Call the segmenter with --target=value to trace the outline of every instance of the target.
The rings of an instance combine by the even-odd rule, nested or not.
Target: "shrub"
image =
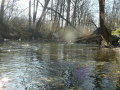
[[[29,34],[28,30],[29,32],[28,28],[29,30],[29,25],[28,20],[27,20],[24,18],[20,17],[16,17],[16,18],[10,20],[9,23],[9,35],[10,37],[15,39],[16,38],[21,38],[22,37],[23,38],[30,35],[27,34]]]
[[[114,31],[112,31],[112,35],[120,35],[120,28]]]

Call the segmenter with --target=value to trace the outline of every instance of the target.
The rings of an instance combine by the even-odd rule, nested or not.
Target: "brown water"
[[[0,80],[5,77],[9,79],[4,85],[0,87],[0,90],[120,90],[120,48],[108,49],[104,48],[100,48],[96,45],[92,44],[93,45],[79,44],[72,44],[50,43],[28,42],[17,42],[9,41],[0,44]],[[1,80],[0,83],[2,83]]]

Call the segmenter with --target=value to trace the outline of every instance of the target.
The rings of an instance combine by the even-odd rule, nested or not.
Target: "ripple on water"
[[[118,89],[119,90],[120,84],[120,53],[117,52],[120,50],[104,49],[100,49],[95,45],[75,44],[66,44],[46,43],[42,43],[36,42],[38,43],[20,42],[6,42],[0,45],[0,78],[3,77],[7,77],[10,79],[7,83],[6,87],[4,87],[4,90],[56,90],[87,90],[89,87],[89,90],[114,90]]]

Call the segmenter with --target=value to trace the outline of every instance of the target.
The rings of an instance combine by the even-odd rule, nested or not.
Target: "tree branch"
[[[71,25],[75,30],[77,30],[75,26],[73,26],[71,22],[70,22],[66,19],[65,19],[63,15],[62,15],[58,12],[50,7],[47,7],[48,10],[51,10],[58,14],[61,18]]]

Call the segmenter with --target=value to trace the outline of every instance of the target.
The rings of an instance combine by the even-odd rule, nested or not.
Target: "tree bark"
[[[29,0],[29,29],[31,29],[31,0]]]
[[[75,0],[74,3],[74,7],[72,17],[72,21],[71,21],[73,25],[75,25],[76,19],[76,15],[77,17],[76,12],[77,4],[78,0]]]
[[[37,0],[37,3],[36,0],[34,0],[34,2],[33,6],[34,4],[33,9],[33,25],[35,23],[37,14],[38,8],[39,0]],[[36,3],[36,4],[35,5],[35,3]]]
[[[46,10],[50,0],[45,0],[45,2],[42,13],[36,25],[36,29],[38,29],[42,26],[41,25],[43,18],[45,15]]]
[[[99,0],[99,21],[100,25],[101,35],[102,39],[106,41],[107,43],[107,45],[111,45],[110,41],[111,33],[110,33],[105,25],[105,0]]]
[[[67,9],[66,20],[70,22],[70,10],[71,0],[67,0]],[[68,24],[70,23],[66,22],[66,26],[68,26]]]
[[[118,42],[119,38],[111,35],[111,30],[108,29],[105,24],[105,0],[99,0],[99,17],[100,21],[99,19],[100,23],[100,30],[99,28],[101,36],[104,42],[105,41],[107,44],[107,46],[117,46],[120,44]]]
[[[71,22],[70,22],[62,15],[60,15],[62,14],[53,9],[49,7],[47,7],[47,9],[52,11],[58,14],[60,18],[61,18],[74,28],[76,30],[77,30],[75,26],[73,26]]]
[[[58,20],[58,14],[55,12],[54,23],[58,21],[57,18]],[[58,11],[60,0],[57,0],[56,8],[55,11],[57,11]]]
[[[3,23],[4,17],[4,10],[5,4],[5,0],[2,0],[1,4],[0,17],[1,23]]]

